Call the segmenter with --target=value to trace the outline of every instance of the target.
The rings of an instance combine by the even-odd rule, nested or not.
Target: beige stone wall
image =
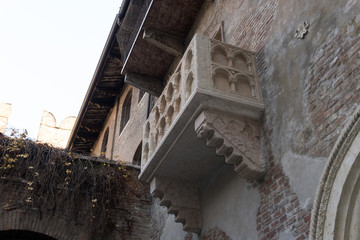
[[[76,118],[72,116],[65,118],[58,126],[55,118],[53,114],[47,111],[43,111],[43,113],[37,138],[37,142],[43,143],[47,143],[55,147],[61,148],[65,148],[75,122]]]
[[[8,124],[8,121],[11,114],[12,106],[10,103],[0,103],[0,133],[4,133],[5,130]]]
[[[109,128],[109,135],[107,147],[106,158],[121,161],[128,163],[132,163],[135,152],[142,140],[142,134],[143,124],[146,119],[147,104],[148,96],[147,92],[139,102],[139,89],[130,86],[126,86],[120,98],[110,113],[106,121],[98,139],[93,148],[92,154],[95,156],[101,155],[101,147],[106,129]],[[123,103],[129,91],[132,91],[131,107],[130,118],[127,124],[120,134],[120,126]],[[111,153],[113,148],[113,154]]]

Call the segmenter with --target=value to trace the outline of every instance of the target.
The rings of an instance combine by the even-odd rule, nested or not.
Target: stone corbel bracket
[[[196,233],[200,233],[201,229],[201,211],[199,193],[199,189],[197,184],[193,182],[174,179],[166,177],[154,177],[150,184],[150,192],[152,196],[160,199],[160,205],[165,206],[168,210],[168,214],[175,214],[175,222],[182,223],[184,231]]]
[[[225,157],[225,162],[228,164],[233,164],[235,170],[240,176],[250,180],[259,180],[263,178],[266,173],[266,166],[261,147],[260,138],[260,123],[257,121],[224,114],[224,113],[216,111],[205,110],[200,113],[195,122],[195,130],[198,138],[205,140],[208,147],[216,148],[216,154]]]

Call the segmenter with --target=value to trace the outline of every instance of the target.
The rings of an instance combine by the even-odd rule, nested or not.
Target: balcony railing
[[[239,175],[248,179],[258,179],[265,175],[266,168],[260,145],[260,121],[263,111],[263,107],[256,70],[254,53],[201,35],[195,35],[163,91],[144,125],[143,136],[143,149],[140,179],[151,183],[151,192],[162,199],[161,203],[168,207],[170,213],[175,213],[177,222],[183,222],[185,230],[198,233],[201,225],[201,209],[196,193],[198,188],[197,182],[225,162],[234,165],[234,169]],[[191,189],[191,194],[185,193],[185,189]]]
[[[147,171],[150,164],[160,154],[155,154],[161,150],[161,145],[173,145],[165,142],[175,140],[174,138],[169,139],[170,132],[173,131],[180,133],[186,125],[204,109],[211,109],[255,120],[259,119],[262,113],[263,108],[260,91],[255,68],[254,53],[216,40],[210,39],[204,36],[196,35],[190,44],[183,57],[167,84],[163,92],[160,96],[144,126],[143,139],[142,170],[143,174]],[[179,123],[178,129],[174,129],[177,122]]]

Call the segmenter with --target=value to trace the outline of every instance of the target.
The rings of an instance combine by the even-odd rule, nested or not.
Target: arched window
[[[137,148],[133,157],[133,161],[132,164],[135,165],[139,166],[141,165],[142,149],[142,141]]]
[[[120,127],[120,131],[119,133],[120,135],[122,131],[126,125],[130,117],[131,103],[132,94],[130,90],[126,97],[124,103],[123,101],[122,109],[121,118]]]
[[[355,113],[350,119],[340,135],[328,159],[318,186],[316,198],[314,202],[312,219],[311,220],[310,235],[311,239],[318,240],[337,239],[352,240],[356,240],[360,239],[360,230],[358,226],[360,225],[360,166],[360,107],[358,107]]]
[[[101,151],[100,155],[101,157],[105,157],[106,155],[108,140],[109,132],[109,128],[107,128],[104,135],[101,147]]]

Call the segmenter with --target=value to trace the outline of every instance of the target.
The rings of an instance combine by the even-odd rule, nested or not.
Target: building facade
[[[153,0],[125,0],[115,20],[68,144],[70,150],[84,152],[140,166],[139,179],[148,183],[153,197],[150,213],[149,232],[145,239],[356,239],[360,236],[358,228],[359,194],[358,190],[360,135],[359,131],[360,75],[360,3],[354,0],[308,1],[195,0],[187,1]]]

